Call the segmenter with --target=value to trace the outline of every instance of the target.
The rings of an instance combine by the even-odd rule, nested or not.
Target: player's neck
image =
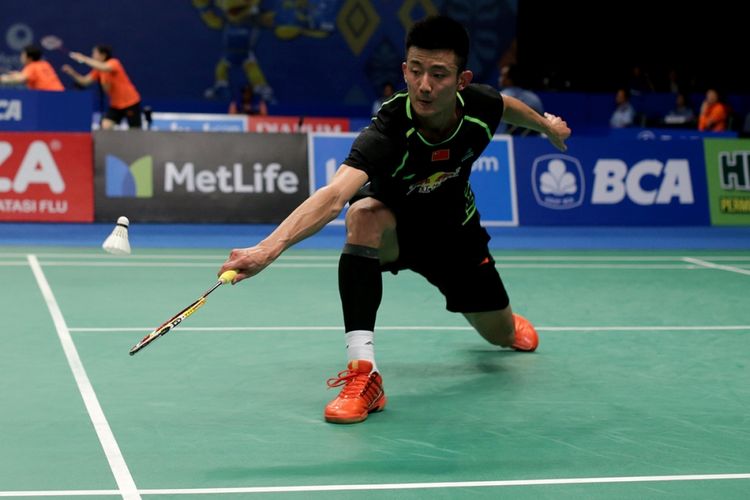
[[[449,137],[454,131],[460,120],[461,112],[459,107],[455,106],[452,111],[441,115],[427,118],[421,117],[417,117],[417,128],[420,134],[427,140],[434,143],[443,141]]]

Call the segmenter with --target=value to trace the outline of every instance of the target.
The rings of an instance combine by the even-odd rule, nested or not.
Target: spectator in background
[[[703,131],[719,132],[726,131],[728,127],[729,109],[721,100],[719,93],[715,88],[709,88],[706,93],[706,97],[701,106],[698,122],[698,130]]]
[[[750,137],[750,112],[745,115],[743,126],[739,134],[740,137],[746,138]]]
[[[690,125],[694,126],[696,119],[695,113],[690,105],[689,100],[686,94],[681,92],[676,94],[675,99],[675,106],[664,118],[664,124],[669,125]]]
[[[630,94],[627,88],[620,88],[615,95],[616,107],[610,119],[610,126],[613,128],[622,128],[631,126],[634,124],[636,112],[630,101]]]
[[[517,66],[512,64],[501,67],[499,79],[499,84],[500,90],[503,95],[510,96],[518,99],[527,105],[539,114],[544,116],[544,108],[541,100],[537,94],[522,87],[523,83]]]
[[[629,78],[628,89],[633,96],[638,96],[644,93],[654,92],[654,86],[648,73],[639,65],[636,65],[631,68],[631,73]]]
[[[110,105],[101,123],[102,128],[106,130],[112,129],[125,118],[130,129],[142,129],[141,112],[141,97],[129,78],[123,66],[119,60],[112,57],[112,48],[105,45],[97,45],[92,50],[91,58],[79,52],[71,52],[70,57],[77,62],[89,66],[93,69],[86,75],[82,75],[68,65],[64,65],[62,71],[69,75],[81,86],[87,86],[95,82],[100,82],[103,90],[109,97]]]
[[[0,82],[6,84],[25,84],[29,90],[55,91],[63,91],[65,89],[53,67],[46,61],[42,59],[42,52],[40,48],[34,45],[29,45],[24,48],[20,56],[21,61],[24,66],[20,71],[9,72],[0,76]]]
[[[522,77],[516,64],[508,64],[501,68],[498,82],[501,94],[505,96],[513,97],[519,100],[544,117],[544,108],[541,100],[537,94],[522,87],[523,83]],[[501,123],[499,132],[513,135],[518,134],[522,135],[539,134],[529,129],[509,124]]]
[[[239,99],[230,103],[228,112],[231,114],[236,114],[257,115],[264,116],[268,115],[268,110],[266,101],[259,95],[255,93],[252,84],[248,83],[242,87]]]
[[[375,116],[378,112],[382,104],[390,98],[395,92],[394,85],[390,82],[385,82],[382,87],[382,92],[380,97],[373,102],[371,112],[372,116]]]

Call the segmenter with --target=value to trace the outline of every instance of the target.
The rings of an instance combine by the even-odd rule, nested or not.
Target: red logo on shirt
[[[432,162],[439,161],[444,161],[449,159],[450,157],[450,149],[442,149],[440,150],[436,150],[432,152],[432,156],[431,160]]]

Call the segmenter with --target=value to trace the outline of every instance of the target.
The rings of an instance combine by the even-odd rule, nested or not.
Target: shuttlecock
[[[122,216],[117,219],[117,224],[111,234],[107,237],[102,245],[102,248],[109,253],[119,255],[128,254],[132,253],[128,239],[128,233],[129,221],[127,217]]]

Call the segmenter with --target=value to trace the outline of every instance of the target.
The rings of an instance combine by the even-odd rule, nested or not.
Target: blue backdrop
[[[44,36],[54,35],[64,41],[62,50],[47,51],[46,56],[58,70],[65,62],[85,71],[66,56],[71,49],[89,54],[93,44],[110,44],[144,98],[144,104],[153,104],[155,109],[181,111],[226,111],[226,99],[250,78],[260,89],[270,90],[280,113],[291,108],[297,113],[340,115],[367,114],[384,81],[399,83],[405,31],[411,23],[429,13],[444,12],[463,22],[471,33],[473,45],[469,64],[478,81],[497,84],[497,62],[515,37],[517,0],[309,0],[303,3],[278,0],[138,0],[118,1],[84,0],[61,2],[54,0],[3,0],[0,30],[0,71],[19,68],[18,53],[29,42],[39,43]],[[70,79],[63,75],[66,86],[73,87]],[[229,86],[220,85],[225,77]]]

